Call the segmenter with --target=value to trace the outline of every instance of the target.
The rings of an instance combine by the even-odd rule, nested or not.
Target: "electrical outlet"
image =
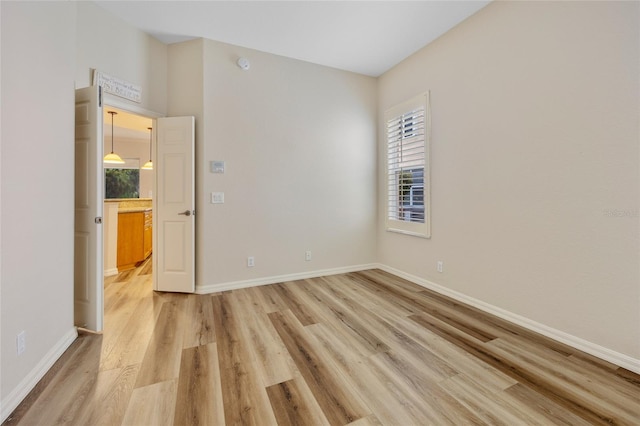
[[[249,256],[247,259],[247,267],[254,267],[255,265],[255,258],[253,256]]]
[[[25,352],[26,348],[26,331],[22,331],[16,336],[17,355],[20,355]]]
[[[305,253],[305,261],[311,261],[312,257],[312,252],[309,250],[308,249]]]
[[[442,273],[443,271],[443,261],[437,261],[437,272]]]

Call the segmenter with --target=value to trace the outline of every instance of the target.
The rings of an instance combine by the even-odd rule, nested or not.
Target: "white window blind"
[[[428,93],[419,96],[393,108],[385,113],[387,138],[387,197],[386,202],[387,230],[429,237],[429,197],[428,142],[429,124]]]

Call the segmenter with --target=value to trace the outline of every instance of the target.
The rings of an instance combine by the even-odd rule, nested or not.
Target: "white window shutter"
[[[428,92],[410,100],[389,110],[385,115],[386,124],[387,154],[387,193],[386,204],[387,230],[428,237],[430,236],[429,174],[428,161],[429,110]]]

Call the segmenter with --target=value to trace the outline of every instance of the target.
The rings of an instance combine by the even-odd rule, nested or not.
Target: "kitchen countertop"
[[[151,212],[153,208],[149,207],[123,207],[125,208],[120,208],[118,209],[118,213],[125,213],[144,212]]]
[[[125,213],[148,212],[152,211],[152,198],[140,198],[138,199],[105,199],[105,205],[113,205],[117,203],[118,213]]]
[[[115,198],[113,199],[104,199],[104,202],[109,203],[114,202],[135,203],[148,203],[152,202],[152,198]]]

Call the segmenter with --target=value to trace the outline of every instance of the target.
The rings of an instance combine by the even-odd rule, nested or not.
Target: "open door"
[[[158,118],[156,126],[156,156],[154,163],[156,178],[156,193],[154,197],[154,223],[155,233],[153,253],[153,263],[154,289],[158,291],[191,293],[195,292],[195,238],[194,147],[195,117],[172,117],[170,118]]]
[[[103,171],[102,167],[103,145],[103,123],[100,86],[94,86],[76,90],[75,117],[75,187],[74,280],[74,325],[94,331],[103,331],[103,233],[102,226],[103,204]]]

